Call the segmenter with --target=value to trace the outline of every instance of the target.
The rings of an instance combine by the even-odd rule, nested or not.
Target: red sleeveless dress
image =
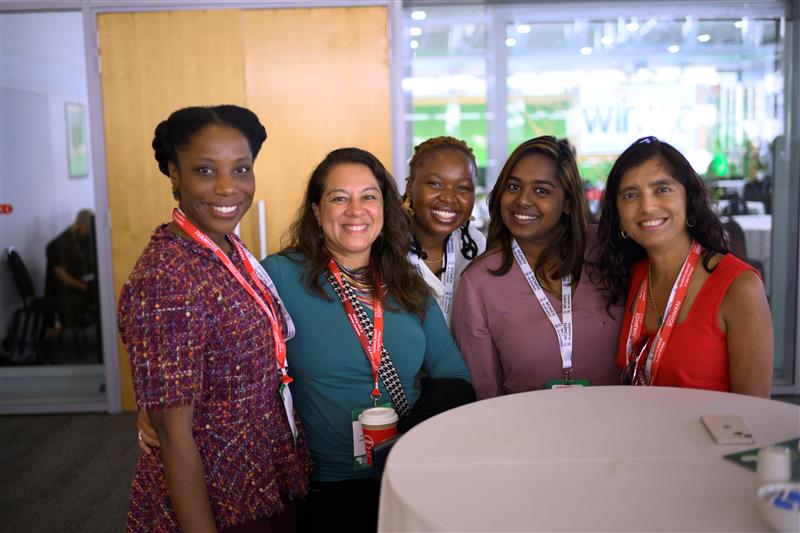
[[[755,269],[732,254],[727,254],[719,262],[716,268],[702,286],[683,322],[676,323],[665,350],[653,385],[703,389],[730,392],[730,384],[726,335],[718,326],[719,307],[732,282],[742,272]],[[648,260],[642,260],[634,265],[618,346],[617,365],[622,370],[626,364],[625,348],[632,318],[631,308],[640,286],[647,275]],[[656,332],[648,331],[651,336]]]

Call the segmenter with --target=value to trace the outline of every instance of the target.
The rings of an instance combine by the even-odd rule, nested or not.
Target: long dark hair
[[[664,170],[684,187],[686,194],[686,209],[687,229],[691,237],[704,248],[703,265],[710,272],[709,261],[715,254],[728,252],[727,240],[720,220],[711,207],[708,192],[704,184],[685,157],[671,145],[652,136],[639,138],[621,154],[612,167],[607,180],[598,230],[599,252],[597,256],[595,285],[607,288],[611,304],[623,302],[627,293],[632,264],[647,256],[646,250],[632,239],[622,237],[617,204],[617,197],[621,181],[625,173],[653,159],[657,160]]]
[[[319,164],[311,174],[302,204],[288,232],[288,244],[280,253],[296,261],[296,253],[303,255],[300,261],[305,263],[303,281],[309,291],[328,299],[320,281],[321,276],[327,267],[330,255],[325,246],[324,238],[311,206],[320,203],[327,179],[332,169],[340,164],[353,163],[363,165],[370,169],[377,181],[383,197],[383,229],[371,246],[369,267],[373,275],[381,279],[386,288],[385,294],[392,298],[383,302],[387,306],[395,303],[408,312],[423,318],[430,293],[427,285],[409,261],[407,255],[411,247],[411,231],[410,220],[402,206],[402,201],[392,176],[374,155],[362,149],[349,147],[332,151]]]
[[[561,233],[539,256],[534,267],[534,273],[540,281],[550,279],[544,271],[545,265],[557,260],[557,268],[552,277],[561,278],[571,273],[574,281],[579,280],[583,264],[588,220],[588,212],[583,192],[583,188],[574,154],[566,141],[560,141],[552,136],[541,136],[524,142],[513,151],[504,165],[490,194],[488,203],[490,218],[487,241],[487,254],[499,248],[502,253],[502,261],[498,269],[489,272],[496,276],[501,276],[507,273],[511,267],[513,259],[511,244],[513,236],[502,220],[500,200],[512,171],[518,162],[525,157],[535,154],[540,154],[552,160],[556,166],[556,174],[565,194],[564,203],[572,208],[569,214],[562,214],[559,224]]]

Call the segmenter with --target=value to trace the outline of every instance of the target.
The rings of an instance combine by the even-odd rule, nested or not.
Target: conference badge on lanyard
[[[245,268],[252,284],[248,281],[216,243],[191,223],[180,209],[176,208],[173,211],[173,221],[196,242],[213,252],[237,281],[248,293],[267,316],[270,324],[276,356],[276,364],[281,377],[281,383],[279,390],[293,438],[296,444],[298,432],[294,417],[294,409],[290,390],[288,386],[292,379],[289,375],[285,341],[274,302],[270,295],[270,291],[256,272],[248,257],[246,249],[236,240],[228,236]],[[274,285],[264,271],[265,278],[274,290]],[[286,322],[288,330],[290,322]],[[293,334],[293,324],[291,330]]]
[[[690,251],[672,288],[665,312],[665,319],[658,329],[651,345],[644,331],[644,324],[649,287],[649,282],[646,277],[640,285],[626,342],[626,366],[622,373],[621,380],[623,384],[642,385],[652,385],[657,375],[662,357],[688,291],[689,284],[702,252],[702,246],[693,240]],[[644,365],[640,361],[646,352],[647,356]]]
[[[366,332],[362,326],[354,307],[345,296],[342,301],[348,319],[370,364],[373,375],[373,388],[371,395],[373,406],[377,406],[381,396],[379,385],[379,370],[382,356],[383,342],[384,311],[380,296],[380,282],[375,282],[373,305],[374,316],[372,341],[370,341]],[[343,295],[345,292],[344,281],[340,270],[334,259],[330,258],[328,267],[342,291]]]
[[[546,388],[558,388],[579,387],[589,385],[589,381],[584,379],[573,379],[571,375],[573,370],[572,359],[573,335],[572,312],[572,301],[571,274],[562,278],[562,318],[560,319],[537,279],[515,238],[512,242],[512,252],[526,279],[541,307],[554,329],[559,342],[559,349],[562,362],[563,380],[548,380],[544,383]]]

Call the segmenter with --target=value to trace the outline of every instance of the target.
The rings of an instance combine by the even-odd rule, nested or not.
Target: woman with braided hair
[[[131,532],[294,531],[294,501],[306,494],[311,460],[291,399],[285,340],[293,335],[292,322],[266,273],[233,232],[252,202],[255,186],[253,165],[267,134],[254,112],[234,105],[182,108],[157,125],[152,144],[160,170],[170,178],[173,195],[178,201],[170,223],[157,226],[122,290],[118,312],[119,332],[130,358],[134,390],[140,414],[139,441],[142,448],[132,485],[126,530]]]
[[[412,216],[414,247],[409,257],[433,291],[434,296],[448,323],[452,313],[452,300],[462,273],[470,261],[485,251],[485,237],[475,228],[470,226],[470,218],[474,204],[477,175],[477,165],[472,149],[463,141],[447,136],[430,138],[416,146],[414,154],[409,164],[409,172],[404,199],[406,209]]]
[[[518,392],[554,387],[617,384],[617,374],[615,364],[616,342],[622,311],[619,305],[607,308],[605,294],[589,279],[592,268],[590,253],[596,244],[595,232],[587,223],[588,214],[575,158],[570,145],[551,136],[542,136],[524,142],[512,152],[502,169],[489,197],[490,222],[487,251],[464,272],[454,304],[452,327],[456,341],[465,357],[479,399]]]

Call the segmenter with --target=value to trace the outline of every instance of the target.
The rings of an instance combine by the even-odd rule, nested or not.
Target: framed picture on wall
[[[65,102],[65,110],[67,137],[68,161],[69,177],[84,177],[88,176],[88,153],[87,138],[85,124],[85,108],[83,103],[69,102]]]

